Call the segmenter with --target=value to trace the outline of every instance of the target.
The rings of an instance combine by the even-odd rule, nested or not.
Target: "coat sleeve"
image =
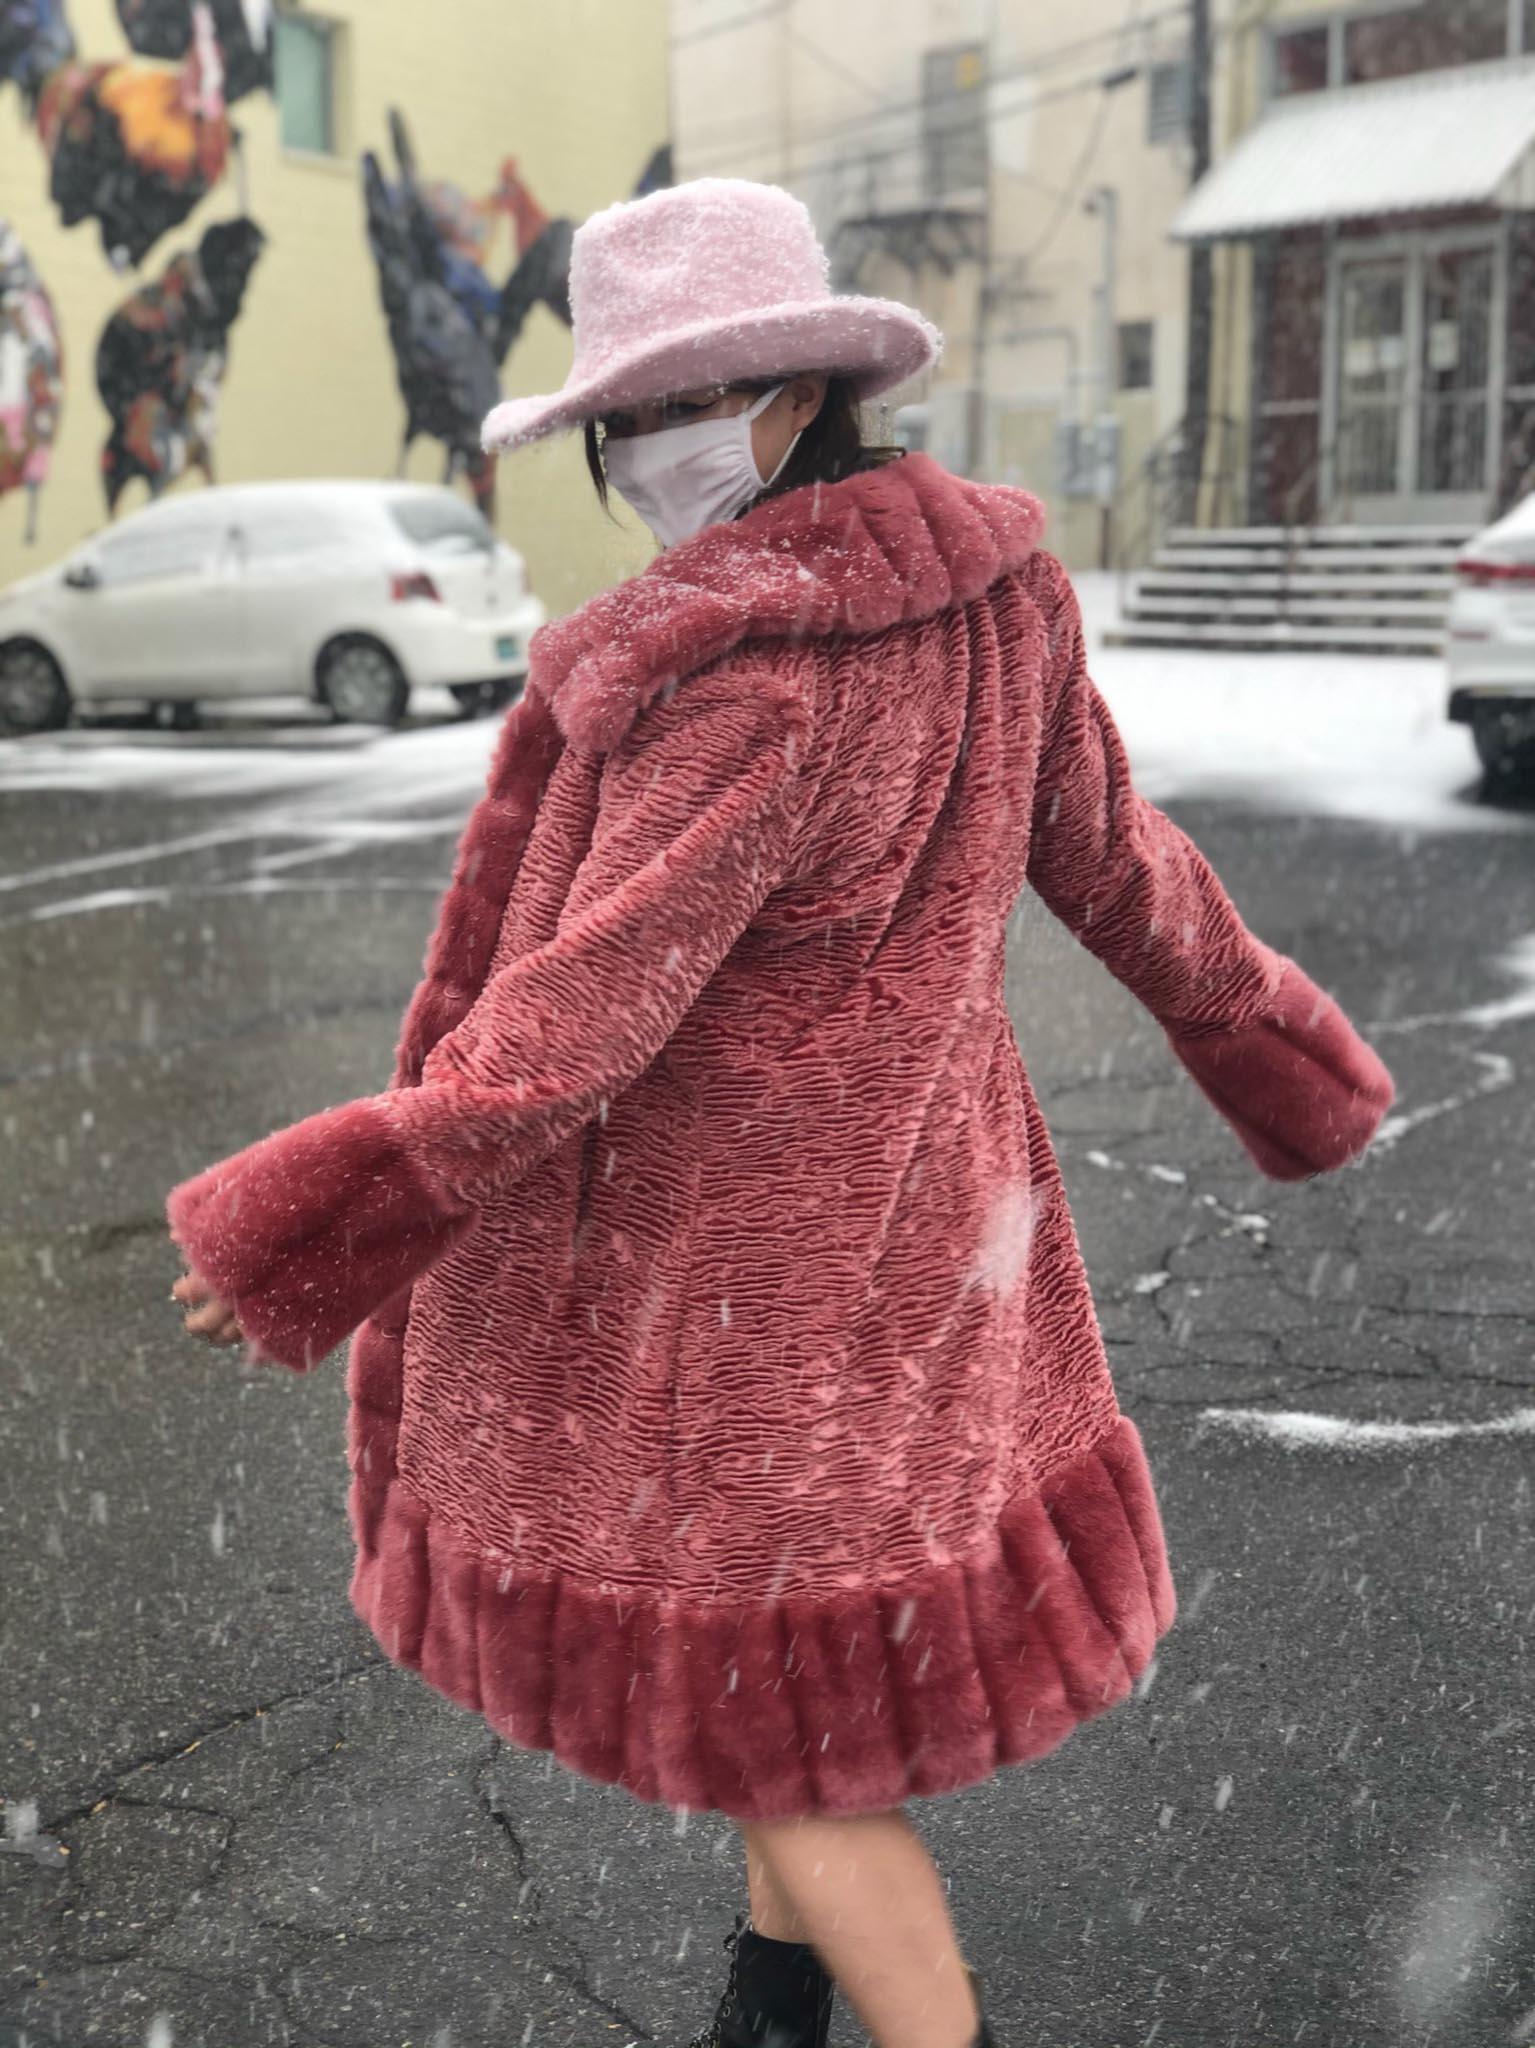
[[[1250,934],[1211,868],[1187,836],[1134,789],[1124,745],[1104,701],[1088,677],[1079,607],[1063,569],[1050,562],[1047,585],[1034,593],[1045,617],[1050,647],[1028,879],[1047,905],[1162,1024],[1178,1058],[1230,1124],[1262,1172],[1280,1180],[1302,1179],[1343,1165],[1365,1148],[1395,1097],[1390,1074],[1333,1001],[1288,959]]]
[[[644,714],[604,767],[595,833],[553,938],[493,976],[466,1017],[426,1057],[419,1086],[399,1088],[316,1114],[251,1146],[173,1190],[168,1205],[172,1233],[189,1261],[234,1307],[242,1326],[263,1354],[300,1371],[313,1365],[389,1297],[418,1277],[465,1233],[487,1196],[516,1182],[645,1071],[787,869],[800,817],[810,721],[803,696],[775,671],[701,672],[685,681],[669,702]]]

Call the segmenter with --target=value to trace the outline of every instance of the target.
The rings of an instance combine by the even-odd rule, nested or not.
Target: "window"
[[[1502,58],[1508,51],[1510,16],[1507,0],[1422,0],[1417,4],[1346,20],[1343,32],[1343,84],[1366,83],[1454,66]]]
[[[333,521],[314,505],[297,502],[261,504],[235,519],[235,527],[241,538],[243,555],[247,562],[282,559],[314,552],[332,546],[339,537]]]
[[[1397,5],[1342,8],[1327,21],[1291,30],[1275,30],[1270,37],[1270,87],[1273,98],[1330,87],[1366,84],[1464,65],[1498,60],[1514,52],[1522,29],[1527,52],[1535,26],[1535,0],[1399,0]]]
[[[200,575],[210,566],[222,536],[222,529],[204,519],[148,519],[138,528],[127,528],[99,543],[94,560],[103,587],[117,588],[137,583]]]
[[[472,506],[445,493],[440,496],[407,497],[390,501],[389,511],[394,524],[407,539],[420,547],[494,552],[496,539],[484,517]]]
[[[1153,144],[1181,142],[1186,138],[1190,119],[1192,94],[1192,71],[1187,59],[1151,65],[1148,74],[1148,141]]]
[[[1275,98],[1325,89],[1329,85],[1331,32],[1326,24],[1273,35],[1271,43],[1271,91]]]
[[[983,190],[988,180],[988,127],[985,104],[986,66],[984,45],[971,43],[925,52],[923,60],[923,136],[926,196],[930,202],[940,202],[955,195]]]
[[[1153,383],[1154,327],[1152,321],[1121,322],[1118,328],[1118,387],[1125,391],[1150,389]]]
[[[336,111],[336,30],[332,24],[307,15],[282,13],[275,20],[275,73],[282,143],[286,148],[315,154],[337,154]]]

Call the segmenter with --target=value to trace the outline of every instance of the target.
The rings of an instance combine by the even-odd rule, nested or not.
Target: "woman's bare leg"
[[[969,2048],[979,2030],[978,2011],[939,1875],[904,1811],[870,1815],[742,1824],[753,1891],[753,1925],[771,1938],[809,1940],[879,2048]],[[756,1918],[758,1896],[775,1923],[765,1928]],[[779,1934],[784,1925],[798,1928],[795,1934]]]
[[[745,1843],[751,1926],[755,1932],[770,1940],[785,1942],[802,1943],[809,1939],[790,1898],[782,1891],[767,1865],[748,1837]]]

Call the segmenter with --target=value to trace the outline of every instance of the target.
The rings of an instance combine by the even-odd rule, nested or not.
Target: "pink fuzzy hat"
[[[576,356],[559,393],[504,401],[483,422],[485,449],[508,451],[617,407],[639,404],[695,387],[810,370],[851,376],[861,399],[883,393],[935,362],[942,344],[938,331],[916,311],[894,300],[832,294],[827,260],[805,205],[780,188],[747,180],[710,178],[692,181],[599,211],[575,233],[569,278]]]

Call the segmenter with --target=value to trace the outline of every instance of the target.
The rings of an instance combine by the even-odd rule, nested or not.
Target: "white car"
[[[74,708],[126,700],[149,704],[176,723],[192,722],[198,702],[298,696],[326,707],[335,719],[388,725],[402,719],[414,685],[445,686],[466,714],[512,700],[525,678],[529,638],[546,613],[527,588],[523,558],[498,539],[478,511],[446,488],[357,481],[276,483],[211,488],[159,501],[102,532],[61,563],[0,592],[0,732],[34,732],[67,724]]]
[[[1450,686],[1449,719],[1470,726],[1478,755],[1489,778],[1496,782],[1535,781],[1535,494],[1466,544],[1457,561],[1457,583],[1447,617],[1447,652]]]

